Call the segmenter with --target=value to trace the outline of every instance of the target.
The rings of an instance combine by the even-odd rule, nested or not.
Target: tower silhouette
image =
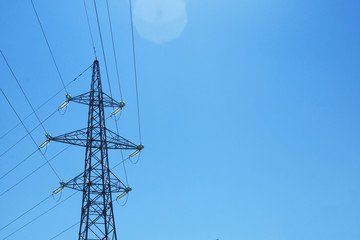
[[[73,97],[67,94],[65,103],[74,102],[87,105],[89,106],[88,117],[88,127],[55,137],[47,136],[47,143],[51,141],[60,142],[85,147],[85,166],[84,171],[68,182],[60,182],[61,186],[53,192],[58,194],[64,187],[77,190],[83,192],[79,236],[79,240],[117,240],[113,206],[112,194],[116,193],[121,197],[125,196],[132,189],[127,186],[114,175],[110,169],[108,155],[108,149],[121,149],[134,150],[131,157],[141,151],[144,145],[137,145],[106,128],[106,123],[104,108],[109,107],[113,108],[119,112],[126,105],[122,102],[118,102],[102,91],[102,87],[99,64],[98,60],[94,60],[92,67],[92,75],[90,91],[80,95]]]

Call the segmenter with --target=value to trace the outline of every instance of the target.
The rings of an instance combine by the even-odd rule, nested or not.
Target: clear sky
[[[115,214],[118,239],[195,240],[355,240],[360,239],[359,141],[360,41],[360,2],[353,0],[266,0],[227,0],[215,1],[193,0],[134,0],[134,20],[143,142],[145,146],[138,164],[126,163],[129,184],[133,189],[125,206],[115,203]],[[10,1],[0,0],[0,46],[34,107],[38,107],[48,98],[63,87],[29,1]],[[91,64],[94,58],[82,0],[34,1],[64,81],[69,82]],[[128,1],[109,0],[123,94],[126,107],[120,118],[120,134],[133,142],[139,143],[131,44],[131,33]],[[48,196],[58,185],[58,180],[49,167],[45,166],[34,174],[0,197],[0,228]],[[7,239],[50,239],[80,220],[81,195],[79,193]],[[87,126],[87,107],[71,103],[64,115],[56,113],[44,123],[45,130],[54,136]],[[51,162],[63,181],[68,181],[83,170],[84,148],[71,147]],[[22,118],[26,117],[31,110],[3,60],[0,57],[0,85]],[[112,89],[115,99],[119,98],[111,40],[104,1],[97,1]],[[37,148],[28,136],[0,158],[0,175],[4,174]],[[0,194],[45,162],[41,154],[37,153],[0,181]],[[6,228],[0,231],[0,239],[4,238],[56,204],[58,199],[50,198]],[[86,0],[102,74],[104,89],[109,91],[92,1]],[[1,116],[1,136],[19,122],[4,98],[0,96]],[[27,132],[20,126],[0,140],[0,154],[23,137]],[[67,88],[73,96],[89,91],[91,75],[89,71]],[[56,110],[65,97],[64,91],[39,110],[39,118],[43,120]],[[59,143],[50,143],[45,153],[50,158],[67,146]],[[77,225],[55,239],[77,239]],[[45,140],[43,128],[37,128],[32,134],[38,145]],[[120,152],[111,151],[109,163],[113,166],[121,161]],[[34,116],[23,122],[30,130],[39,124]],[[65,188],[60,201],[71,195],[75,191]],[[123,168],[119,167],[113,171],[125,181]],[[109,121],[107,127],[114,129],[113,121]]]

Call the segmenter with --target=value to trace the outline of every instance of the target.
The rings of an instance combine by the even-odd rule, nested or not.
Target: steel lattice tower
[[[55,141],[85,147],[85,168],[83,172],[68,182],[61,182],[61,186],[53,192],[60,191],[65,187],[77,190],[83,192],[79,236],[79,240],[117,240],[112,198],[112,193],[118,193],[120,197],[125,195],[132,189],[124,185],[112,172],[109,167],[108,149],[131,149],[138,153],[143,147],[143,145],[137,145],[129,141],[106,128],[104,107],[121,108],[124,106],[124,102],[118,102],[102,91],[99,63],[96,59],[92,67],[92,73],[91,88],[89,92],[73,97],[67,95],[67,102],[74,102],[89,105],[88,120],[88,127],[55,137],[47,136],[48,141]]]

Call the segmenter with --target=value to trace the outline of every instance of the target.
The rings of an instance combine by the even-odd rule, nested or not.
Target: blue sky
[[[308,0],[234,1],[172,0],[166,3],[159,0],[138,0],[134,4],[153,4],[154,8],[135,13],[135,34],[143,141],[145,148],[137,165],[127,163],[129,183],[133,190],[126,205],[114,204],[118,239],[157,239],[282,240],[359,239],[360,233],[359,148],[359,120],[360,34],[358,30],[360,3],[356,1],[312,1]],[[38,106],[62,87],[29,1],[0,1],[0,48],[6,56],[34,107]],[[94,59],[82,1],[57,1],[47,2],[34,0],[64,81],[69,82],[92,63]],[[120,135],[139,143],[136,118],[136,103],[132,64],[129,7],[127,1],[110,1],[124,100],[127,104],[120,121]],[[59,185],[50,168],[46,166],[0,198],[1,221],[0,228],[50,194]],[[80,220],[81,194],[77,194],[8,239],[49,239]],[[56,114],[43,124],[53,136],[86,127],[87,107],[71,104],[65,115]],[[69,180],[83,169],[84,148],[72,147],[51,162],[63,180]],[[1,78],[0,85],[23,119],[31,110],[2,59],[0,65]],[[5,173],[37,148],[27,137],[0,159],[0,174]],[[104,2],[98,1],[111,83],[115,98],[119,98],[114,61]],[[12,173],[0,180],[0,192],[4,191],[45,161],[38,152]],[[58,202],[51,198],[0,233],[2,239]],[[0,97],[2,134],[19,122],[3,97]],[[88,1],[90,17],[100,62],[104,87],[108,90],[92,2]],[[21,126],[0,140],[1,153],[27,133]],[[91,77],[88,72],[68,88],[73,96],[88,91]],[[44,120],[64,99],[64,91],[39,111],[39,117]],[[51,142],[45,155],[50,158],[66,146]],[[77,238],[77,226],[57,238],[62,239]],[[44,131],[39,127],[32,135],[39,144],[44,140]],[[115,166],[121,159],[120,152],[110,152],[110,164]],[[33,117],[24,122],[29,129],[37,125],[37,119]],[[62,200],[71,195],[74,191],[67,189],[63,191]],[[114,172],[123,180],[125,174],[120,167]],[[109,129],[115,125],[110,121]]]

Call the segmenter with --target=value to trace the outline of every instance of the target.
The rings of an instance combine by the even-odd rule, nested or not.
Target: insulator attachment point
[[[66,96],[67,100],[71,101],[72,100],[72,96],[69,94],[64,95]]]
[[[121,112],[122,108],[125,106],[125,102],[122,101],[118,104],[120,105],[115,109],[113,110],[111,114],[115,116],[116,115]]]
[[[119,199],[127,195],[128,193],[129,192],[133,189],[129,187],[128,187],[124,189],[124,193],[123,191],[119,196],[118,194],[117,199]]]
[[[145,146],[141,144],[137,146],[135,151],[134,151],[128,156],[132,157],[136,156],[144,147]]]
[[[66,185],[66,183],[64,182],[60,182],[60,186],[52,192],[54,193],[52,194],[57,194],[61,192],[64,188]]]
[[[69,94],[64,95],[66,96],[66,100],[60,105],[59,106],[58,108],[60,109],[64,109],[65,108],[69,105],[69,101],[73,100],[72,99],[71,95]]]
[[[42,149],[46,147],[46,146],[51,142],[49,141],[53,139],[51,135],[49,134],[44,135],[46,136],[46,140],[39,146],[39,148],[43,148]]]

